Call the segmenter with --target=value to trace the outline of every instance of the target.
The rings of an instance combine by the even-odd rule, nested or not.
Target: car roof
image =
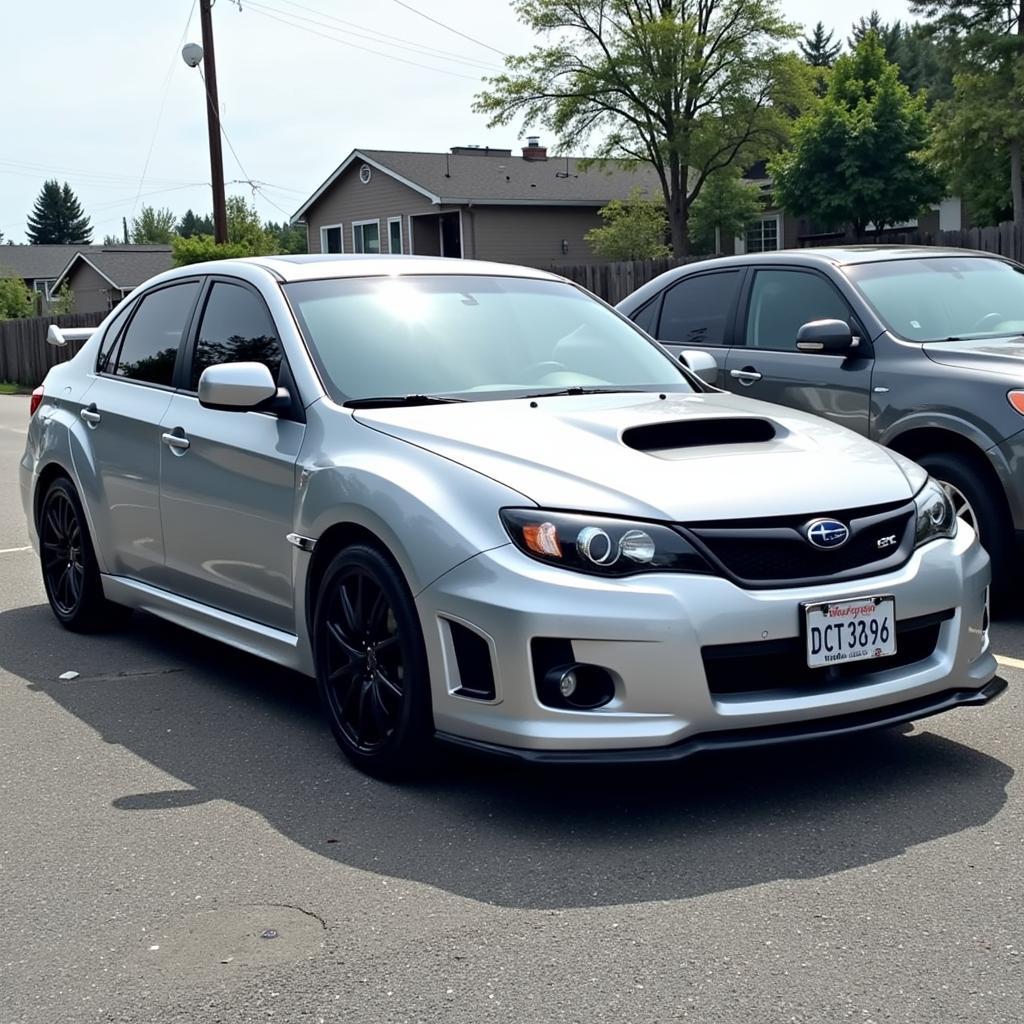
[[[629,315],[669,284],[692,274],[732,267],[755,266],[759,264],[796,267],[851,266],[882,262],[949,257],[989,258],[1009,262],[1008,258],[996,253],[951,247],[902,245],[850,245],[779,250],[697,260],[667,271],[638,288],[618,304],[618,308]]]
[[[199,273],[208,274],[242,272],[242,276],[250,277],[253,268],[262,268],[283,283],[323,279],[402,275],[450,275],[495,276],[563,281],[559,276],[541,270],[509,264],[451,258],[379,254],[303,254],[299,255],[280,255],[211,261],[181,267],[160,276],[161,281]]]

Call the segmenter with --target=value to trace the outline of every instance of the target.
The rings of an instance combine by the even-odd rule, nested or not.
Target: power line
[[[183,31],[173,54],[165,77],[162,95],[157,117],[137,189],[137,194],[132,207],[131,215],[133,219],[148,168],[155,145],[167,99],[174,70],[178,57],[178,53],[183,45],[194,13],[197,0],[193,0]]]
[[[345,46],[373,54],[387,59],[434,72],[477,82],[480,78],[413,61],[341,39],[334,35],[328,35],[315,29],[290,21],[264,10],[258,9],[252,3],[247,3],[247,9],[252,13],[272,20],[296,29]]]
[[[376,43],[431,57],[437,57],[470,67],[493,71],[499,69],[493,64],[463,55],[433,47],[386,33],[349,21],[290,0],[278,0],[292,7],[306,11],[319,17],[346,27],[345,29],[336,29],[322,21],[283,11],[253,1],[247,0],[249,6],[270,10],[335,31],[342,32]]]
[[[394,0],[398,5],[423,18],[467,40],[494,52],[504,57],[508,57],[508,54],[492,46],[464,33],[457,29],[415,8],[401,0]]]

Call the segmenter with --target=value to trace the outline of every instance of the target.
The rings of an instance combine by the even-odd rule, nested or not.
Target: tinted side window
[[[740,280],[739,270],[688,277],[669,289],[665,294],[657,337],[660,341],[689,345],[720,345],[725,343],[725,334],[735,308]]]
[[[795,351],[797,333],[803,324],[817,319],[839,319],[851,324],[851,315],[848,305],[831,283],[814,273],[773,270],[757,271],[751,292],[745,339],[746,346],[769,349]]]
[[[159,289],[143,297],[121,343],[114,372],[118,375],[136,380],[168,386],[172,384],[178,348],[199,288],[198,282],[189,282]]]
[[[105,332],[98,355],[96,367],[97,373],[112,372],[112,358],[119,335],[134,306],[133,302],[118,313]]]
[[[213,286],[206,304],[198,334],[191,369],[191,389],[197,391],[200,374],[209,366],[222,363],[255,361],[264,363],[277,381],[282,358],[282,350],[273,324],[265,305],[254,293],[243,287],[217,281]]]
[[[632,315],[631,318],[640,328],[654,337],[656,330],[660,296],[656,296],[654,299],[650,300]]]

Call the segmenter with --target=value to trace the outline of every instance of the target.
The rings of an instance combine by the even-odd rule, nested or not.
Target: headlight
[[[957,520],[952,503],[938,482],[930,478],[915,498],[917,519],[916,532],[916,547],[936,539],[954,537],[957,527]]]
[[[579,514],[510,508],[501,510],[502,521],[513,541],[520,550],[539,561],[590,574],[619,577],[646,572],[678,572],[710,574],[714,571],[686,539],[667,526]]]

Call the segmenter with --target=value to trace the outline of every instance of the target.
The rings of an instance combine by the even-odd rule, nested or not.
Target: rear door
[[[743,269],[729,269],[713,272],[688,274],[665,290],[660,299],[660,309],[655,309],[650,305],[643,307],[637,314],[638,323],[651,333],[677,358],[685,349],[701,349],[713,354],[720,368],[717,384],[723,385],[722,375],[730,345],[744,273]],[[657,313],[656,326],[652,331],[651,325],[654,321]]]
[[[183,369],[180,391],[174,395],[162,419],[160,494],[169,587],[178,594],[288,632],[294,632],[292,557],[294,549],[286,539],[293,527],[295,496],[295,466],[304,431],[304,418],[271,314],[256,288],[235,279],[214,278],[205,289]],[[226,411],[203,408],[197,398],[199,376],[207,366],[240,361],[262,361],[293,398],[280,412]]]
[[[763,400],[818,414],[867,436],[869,432],[870,387],[873,364],[870,345],[845,298],[826,276],[811,270],[771,267],[752,270],[737,331],[736,344],[730,351],[721,383],[730,390]],[[836,319],[848,322],[859,345],[849,356],[797,351],[796,338],[801,325],[818,319]]]
[[[96,379],[84,397],[84,404],[79,413],[86,427],[81,433],[81,457],[85,464],[76,466],[108,572],[163,585],[164,549],[159,502],[160,420],[172,400],[176,365],[200,288],[198,278],[152,289],[119,316],[107,332],[98,358]]]

